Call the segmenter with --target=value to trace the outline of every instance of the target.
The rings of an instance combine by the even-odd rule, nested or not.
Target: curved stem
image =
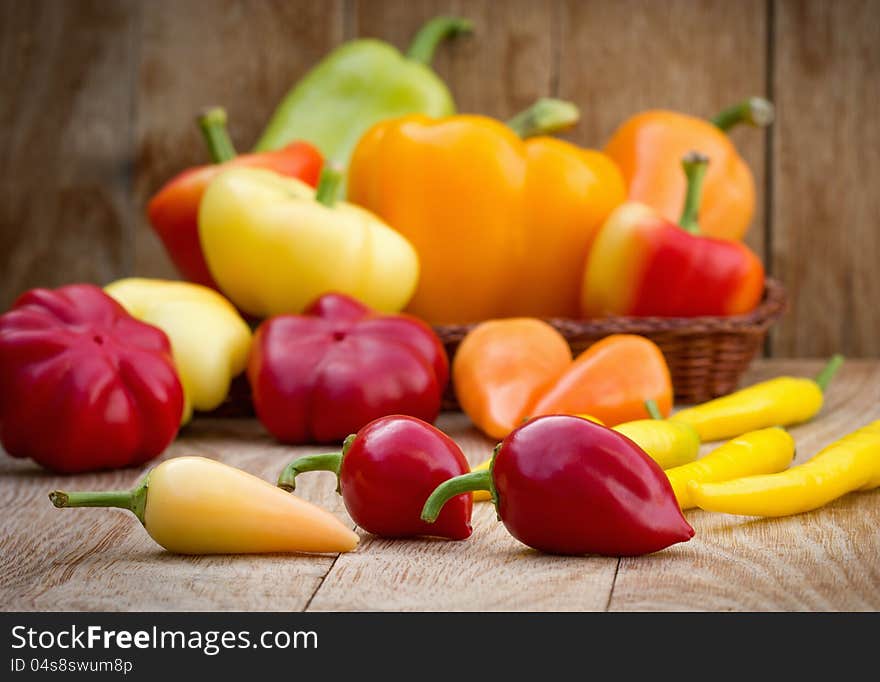
[[[519,137],[525,139],[531,137],[550,134],[564,130],[571,127],[579,121],[579,110],[574,104],[566,101],[552,98],[541,98],[532,105],[505,122]]]
[[[659,409],[656,402],[652,399],[647,399],[644,403],[646,409],[651,419],[658,420],[663,420],[664,418]]]
[[[816,378],[815,381],[824,394],[831,380],[842,365],[845,359],[843,355],[839,354],[836,354],[831,357],[826,365]]]
[[[466,19],[455,17],[439,16],[430,20],[418,31],[406,53],[407,58],[427,65],[431,64],[437,47],[444,39],[472,31],[473,25],[471,21]]]
[[[491,476],[491,465],[490,468],[461,475],[448,480],[438,486],[427,499],[421,513],[421,519],[432,524],[437,519],[447,501],[456,496],[465,493],[481,490],[492,491]]]
[[[58,508],[75,507],[110,507],[126,509],[134,513],[143,525],[148,485],[147,478],[132,490],[112,491],[100,491],[90,492],[80,491],[68,492],[57,490],[49,493],[49,498],[54,506]]]
[[[769,101],[760,97],[752,97],[725,109],[710,120],[713,125],[726,132],[735,126],[743,123],[757,127],[766,127],[773,122],[775,114],[774,105]]]
[[[342,452],[328,453],[303,456],[288,464],[281,473],[277,482],[277,486],[292,493],[295,489],[295,480],[298,474],[310,471],[329,471],[338,476],[343,456]],[[337,492],[340,490],[337,485]]]
[[[700,234],[698,218],[703,182],[709,160],[706,156],[697,152],[691,152],[682,159],[682,164],[687,180],[687,190],[683,210],[679,223],[681,227],[691,234]]]
[[[211,158],[214,163],[222,163],[235,158],[237,154],[226,127],[227,121],[226,111],[221,107],[214,107],[204,111],[197,120],[203,135]]]
[[[342,181],[343,175],[341,171],[334,167],[328,165],[323,168],[316,191],[315,198],[318,202],[328,207],[332,207],[336,202],[339,187]]]

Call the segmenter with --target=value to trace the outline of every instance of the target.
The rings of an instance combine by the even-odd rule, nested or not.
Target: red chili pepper
[[[11,310],[0,317],[0,440],[8,453],[16,457],[28,457],[56,472],[69,473],[138,465],[160,454],[175,437],[181,421],[184,403],[182,387],[173,364],[169,340],[160,329],[135,320],[118,303],[94,285],[69,285],[55,290],[33,289],[20,296]]]
[[[217,108],[208,111],[198,119],[215,165],[199,166],[182,172],[163,186],[148,203],[147,213],[150,223],[162,241],[169,256],[179,271],[187,280],[218,289],[202,253],[198,229],[198,210],[203,193],[211,180],[224,169],[234,166],[265,168],[286,176],[297,178],[315,187],[323,164],[323,158],[316,148],[305,142],[293,142],[277,151],[237,156],[225,127],[226,115],[225,110]]]
[[[469,466],[461,450],[453,440],[432,425],[410,416],[393,415],[375,420],[346,439],[342,452],[304,456],[287,465],[279,478],[278,485],[290,491],[294,489],[296,476],[307,471],[331,471],[337,474],[338,488],[350,516],[363,530],[384,537],[408,537],[428,535],[460,540],[471,536],[472,494],[459,495],[448,502],[434,523],[426,523],[420,519],[421,510],[430,493],[442,482],[468,472]]]
[[[454,478],[438,486],[427,501],[421,516],[426,522],[436,518],[448,499],[469,491],[490,490],[499,516],[511,534],[526,545],[548,553],[579,555],[635,556],[656,551],[691,538],[695,532],[683,517],[668,479],[658,465],[633,442],[621,434],[582,418],[562,415],[552,415],[533,419],[509,434],[497,447],[489,469]]]
[[[585,269],[582,293],[582,307],[585,317],[599,317],[607,315],[668,316],[734,315],[751,311],[760,299],[764,285],[764,270],[761,261],[747,246],[739,242],[706,237],[700,234],[697,217],[703,177],[709,161],[705,156],[693,154],[685,157],[683,164],[688,183],[684,212],[679,225],[669,221],[654,209],[636,202],[624,203],[614,210],[598,233],[590,252]]]
[[[279,440],[291,443],[320,442],[339,442],[375,419],[392,414],[409,415],[431,422],[437,417],[448,376],[448,362],[444,348],[434,332],[423,322],[407,315],[387,315],[376,313],[354,299],[340,294],[325,294],[299,315],[279,315],[264,321],[255,333],[248,369],[256,414],[265,427]]]

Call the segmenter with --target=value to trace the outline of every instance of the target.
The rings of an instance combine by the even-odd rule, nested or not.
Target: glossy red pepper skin
[[[420,515],[423,505],[433,490],[444,481],[469,472],[469,466],[459,446],[443,432],[428,423],[410,416],[392,415],[371,422],[346,441],[338,468],[339,489],[348,513],[358,526],[375,535],[392,538],[401,537],[434,536],[457,540],[467,539],[472,533],[471,520],[473,497],[470,493],[460,495],[448,501],[435,523],[422,522]],[[290,470],[297,471],[297,464],[311,459],[308,455],[292,463],[279,480],[279,484],[290,489],[293,478],[284,475]],[[306,466],[305,471],[319,468]]]
[[[198,223],[198,207],[206,187],[217,174],[230,167],[243,166],[268,169],[283,175],[299,179],[314,187],[317,183],[323,164],[323,158],[316,148],[305,142],[294,142],[277,151],[255,154],[241,155],[223,163],[201,166],[184,171],[165,184],[151,199],[147,208],[147,216],[152,227],[161,240],[169,256],[182,276],[192,282],[218,289],[204,258],[199,240]]]
[[[161,330],[136,320],[99,288],[91,285],[72,285],[53,290],[33,289],[20,296],[11,310],[0,317],[0,440],[10,456],[30,458],[56,472],[73,473],[138,465],[159,455],[177,435],[184,406],[183,391],[173,363],[169,340]]]
[[[280,315],[264,321],[255,333],[248,369],[256,414],[265,427],[280,441],[296,444],[311,442],[339,442],[375,419],[392,414],[402,414],[433,422],[439,413],[443,391],[448,380],[448,362],[444,348],[434,332],[423,322],[407,315],[387,315],[376,313],[352,298],[338,294],[326,294],[318,299],[300,315]]]
[[[633,556],[654,552],[691,538],[695,532],[682,515],[668,479],[659,466],[634,443],[621,434],[587,420],[571,416],[553,415],[534,419],[512,432],[503,442],[495,455],[492,467],[499,516],[511,534],[526,545],[545,552],[570,555],[595,554],[614,556]]]

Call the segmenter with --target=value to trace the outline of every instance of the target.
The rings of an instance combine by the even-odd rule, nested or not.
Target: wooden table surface
[[[686,513],[697,534],[690,542],[641,558],[563,557],[542,555],[516,542],[496,519],[491,503],[476,504],[471,539],[460,542],[433,540],[388,541],[359,531],[362,539],[357,551],[339,556],[274,555],[189,557],[171,555],[155,545],[131,513],[113,509],[55,510],[45,496],[50,489],[106,489],[132,486],[144,472],[134,469],[69,477],[52,476],[27,461],[0,457],[0,608],[7,610],[183,610],[264,610],[287,611],[397,610],[490,611],[517,610],[740,610],[872,611],[880,609],[880,490],[851,494],[819,510],[790,518],[761,520],[695,511]],[[287,460],[317,448],[292,448],[276,444],[254,420],[196,419],[163,456],[196,454],[213,457],[273,480]],[[792,428],[799,462],[809,458],[825,444],[880,416],[880,361],[848,361],[831,386],[823,412],[813,423]],[[458,440],[473,464],[490,454],[492,443],[480,435],[462,414],[443,414],[438,424]],[[330,473],[304,475],[296,493],[331,510],[350,524]],[[772,360],[756,363],[743,384],[784,373],[813,375],[821,362]]]

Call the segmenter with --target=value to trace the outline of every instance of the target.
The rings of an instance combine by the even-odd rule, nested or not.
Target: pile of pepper
[[[579,111],[570,103],[545,98],[503,123],[481,115],[457,115],[451,93],[428,65],[443,39],[471,30],[466,19],[439,17],[425,24],[404,56],[380,40],[355,40],[336,49],[285,96],[252,153],[236,155],[221,107],[198,117],[212,163],[182,172],[150,200],[146,216],[187,283],[131,278],[100,287],[85,285],[27,291],[0,320],[0,440],[7,452],[64,473],[140,465],[160,455],[194,414],[220,407],[240,374],[249,385],[257,418],[283,444],[328,443],[328,452],[295,459],[282,469],[276,485],[208,458],[178,457],[161,462],[128,492],[51,492],[57,507],[108,506],[131,510],[158,543],[173,553],[336,552],[354,550],[359,538],[344,522],[295,495],[296,479],[309,471],[331,471],[351,519],[367,532],[391,538],[431,535],[459,541],[470,537],[473,503],[490,499],[513,537],[541,551],[566,554],[641,555],[689,540],[695,532],[682,513],[693,508],[752,515],[785,515],[813,509],[851,491],[880,487],[880,427],[876,421],[824,449],[812,460],[790,468],[796,444],[784,427],[814,418],[822,407],[824,390],[843,359],[836,357],[816,380],[782,377],[674,414],[670,372],[656,344],[627,333],[605,337],[574,357],[567,341],[545,319],[555,317],[735,315],[753,310],[764,290],[761,260],[741,243],[755,209],[755,181],[725,132],[735,124],[769,125],[773,106],[754,97],[706,121],[675,112],[647,110],[622,123],[601,151],[582,148],[551,135],[576,123]],[[458,445],[434,426],[451,373],[460,406],[478,428],[498,442],[491,458],[471,469]],[[431,324],[474,323],[450,362]],[[700,459],[700,444],[724,441]]]

